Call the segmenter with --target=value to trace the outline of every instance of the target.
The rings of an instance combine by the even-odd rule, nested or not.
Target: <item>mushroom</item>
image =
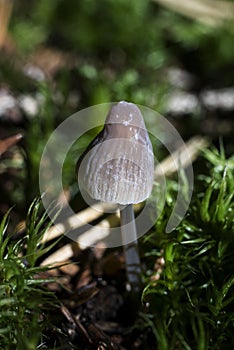
[[[109,203],[119,204],[120,212],[122,242],[124,250],[126,270],[129,289],[135,292],[139,292],[141,284],[141,266],[138,252],[137,235],[134,214],[133,204],[139,203],[145,200],[150,194],[153,186],[154,158],[152,147],[141,112],[135,104],[122,101],[113,106],[108,113],[103,129],[89,145],[84,153],[78,161],[79,175],[79,185],[94,199]]]

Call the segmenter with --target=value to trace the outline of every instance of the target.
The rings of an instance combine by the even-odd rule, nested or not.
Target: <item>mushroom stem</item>
[[[126,206],[120,206],[121,233],[122,237],[122,242],[124,251],[127,280],[129,284],[130,289],[132,293],[139,293],[141,286],[141,267],[138,249],[137,236],[133,206],[134,205],[130,204]],[[130,241],[132,243],[127,243]]]

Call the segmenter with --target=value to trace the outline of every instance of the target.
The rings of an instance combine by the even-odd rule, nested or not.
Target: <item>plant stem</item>
[[[138,293],[141,288],[141,267],[139,255],[138,251],[137,234],[133,206],[132,204],[131,204],[124,207],[120,206],[121,231],[125,260],[127,279],[132,293]]]

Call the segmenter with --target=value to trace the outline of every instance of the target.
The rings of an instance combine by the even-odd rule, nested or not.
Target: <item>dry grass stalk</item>
[[[43,243],[47,242],[58,237],[68,231],[74,230],[79,228],[86,224],[95,220],[102,216],[104,212],[111,210],[113,211],[116,206],[111,205],[106,203],[98,203],[72,216],[65,221],[65,222],[57,224],[52,227],[47,231],[43,237],[42,242]]]
[[[184,168],[191,162],[195,160],[200,150],[208,146],[208,141],[204,137],[196,136],[189,140],[186,145],[186,148],[184,147],[177,149],[173,154],[169,156],[156,167],[154,176],[156,180],[160,176],[169,176],[176,172],[181,166]],[[103,203],[98,203],[91,207],[87,208],[79,213],[72,216],[64,222],[53,226],[46,232],[43,238],[42,243],[44,243],[56,238],[68,231],[77,229],[80,227],[97,219],[103,215],[103,213],[111,209],[113,210],[114,206],[109,204]]]
[[[179,0],[176,1],[172,0],[152,0],[157,2],[166,7],[181,14],[194,19],[203,23],[207,25],[216,25],[223,24],[227,20],[234,20],[234,5],[232,2],[223,0]]]
[[[108,234],[108,229],[117,225],[119,221],[119,219],[116,214],[112,214],[107,218],[99,222],[98,226],[94,226],[89,230],[84,233],[78,237],[76,243],[80,249],[84,249],[88,247],[93,246],[99,241],[104,240]],[[67,261],[69,259],[73,256],[73,249],[72,244],[67,244],[62,247],[53,253],[42,262],[41,266],[50,265],[54,265],[55,263]],[[99,249],[106,249],[103,247]],[[104,232],[103,228],[105,230],[105,234]]]
[[[182,146],[160,163],[155,169],[154,178],[156,179],[160,176],[170,176],[176,172],[177,172],[180,167],[185,168],[192,162],[196,159],[201,149],[203,149],[207,147],[209,143],[207,139],[203,137],[199,136],[195,136],[186,143],[186,147]]]
[[[0,48],[2,47],[5,41],[6,36],[9,22],[11,16],[13,4],[14,3],[10,0],[0,0]]]
[[[176,172],[181,166],[184,168],[191,162],[195,160],[201,150],[208,146],[208,142],[206,138],[197,136],[190,139],[186,144],[186,148],[184,147],[177,149],[173,154],[169,156],[156,167],[154,176],[156,180],[160,176],[169,176]],[[58,237],[62,234],[66,234],[66,231],[74,230],[84,225],[93,221],[97,219],[103,215],[103,213],[111,209],[113,210],[113,205],[108,204],[104,203],[98,203],[91,207],[87,208],[79,213],[74,215],[64,222],[56,225],[49,229],[44,236],[42,243],[44,243]]]
[[[168,157],[155,168],[155,178],[162,175],[166,175],[169,176],[176,172],[180,165],[186,169],[186,166],[196,159],[201,149],[203,149],[208,146],[208,142],[206,138],[195,136],[186,143],[186,149],[184,146],[175,151],[174,153]],[[72,229],[80,228],[80,223],[78,227],[73,226],[80,221],[77,217],[81,218],[85,225],[86,224],[91,222],[101,216],[103,211],[110,209],[110,206],[102,203],[98,203],[95,208],[88,208],[68,219],[68,222],[59,224],[52,227],[46,234],[43,239],[44,243],[65,233],[70,219],[73,224]],[[99,222],[98,226],[95,226],[81,235],[77,239],[77,243],[80,249],[84,249],[88,246],[93,246],[98,242],[105,239],[109,228],[116,226],[119,222],[119,218],[118,213],[116,213]],[[42,265],[52,264],[65,261],[69,259],[73,256],[73,251],[71,244],[67,244],[52,254],[45,260],[42,263]],[[107,230],[104,237],[102,228],[108,229]]]

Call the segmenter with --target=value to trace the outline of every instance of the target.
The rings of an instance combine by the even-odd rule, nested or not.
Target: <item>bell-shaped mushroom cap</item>
[[[144,122],[141,112],[137,106],[123,101],[118,103],[112,107],[106,119],[104,128],[88,147],[80,162],[78,176],[79,182],[83,188],[92,198],[105,202],[123,204],[121,205],[138,203],[144,201],[150,194],[153,186],[154,158],[151,144]]]

